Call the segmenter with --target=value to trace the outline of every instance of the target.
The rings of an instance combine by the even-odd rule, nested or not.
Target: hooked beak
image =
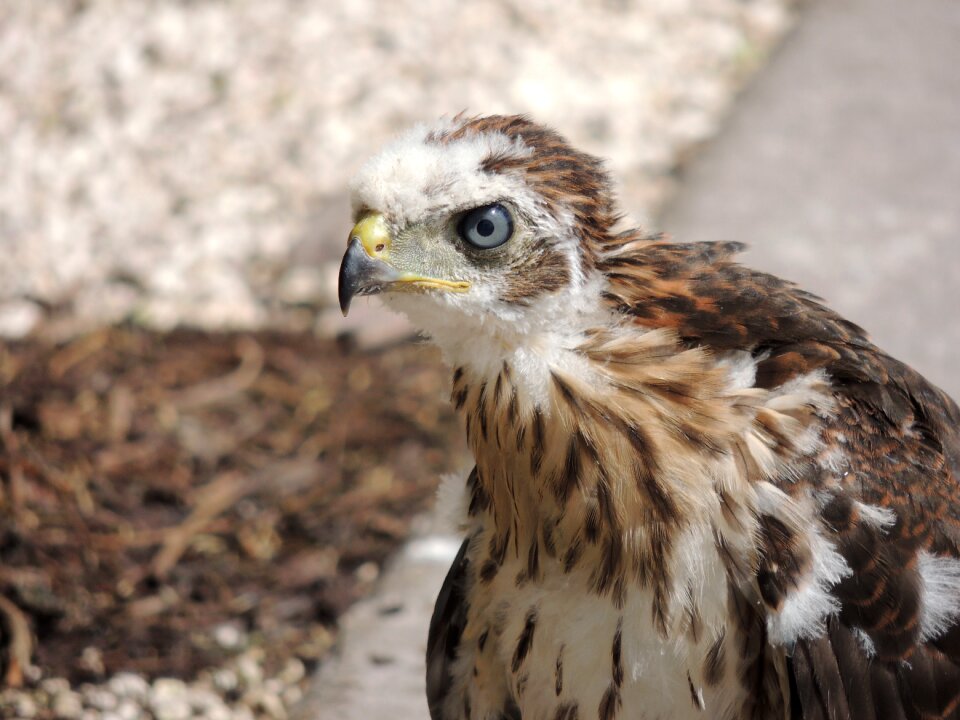
[[[398,270],[390,261],[392,238],[384,217],[379,213],[368,213],[359,220],[351,231],[348,247],[343,257],[339,272],[338,297],[342,315],[347,316],[353,297],[357,295],[370,295],[388,291],[432,288],[460,292],[465,292],[471,284],[465,281],[452,281],[429,277]]]

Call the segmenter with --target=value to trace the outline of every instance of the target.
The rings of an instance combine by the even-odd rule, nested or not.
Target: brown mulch
[[[293,655],[313,664],[328,650],[341,611],[369,588],[379,566],[407,535],[412,518],[430,506],[439,474],[455,468],[463,459],[462,432],[445,399],[449,379],[433,349],[410,344],[370,354],[305,334],[206,334],[183,331],[163,335],[112,327],[57,345],[34,340],[0,348],[0,686],[20,684],[28,661],[37,664],[45,674],[82,682],[120,670],[185,677],[225,661],[227,653],[211,638],[214,627],[233,622],[265,649],[268,668]]]

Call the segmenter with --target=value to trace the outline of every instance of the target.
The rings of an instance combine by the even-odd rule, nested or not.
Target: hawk
[[[434,720],[673,718],[960,719],[960,410],[943,392],[871,343],[864,331],[790,283],[736,263],[737,242],[681,244],[616,226],[620,220],[602,162],[571,147],[560,135],[521,116],[459,117],[407,133],[363,166],[351,187],[356,220],[340,270],[339,300],[345,313],[353,296],[380,293],[388,306],[405,314],[437,344],[452,369],[452,402],[462,415],[475,467],[466,480],[461,520],[466,538],[438,596],[428,639],[427,695]]]

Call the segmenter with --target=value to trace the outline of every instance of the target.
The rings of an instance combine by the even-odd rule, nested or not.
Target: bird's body
[[[364,167],[353,189],[359,219],[341,274],[341,302],[358,293],[382,291],[438,344],[453,369],[452,402],[462,412],[476,467],[467,480],[462,519],[466,540],[437,600],[428,648],[428,698],[434,719],[715,718],[959,718],[960,710],[960,412],[948,397],[870,343],[862,331],[788,283],[736,264],[737,244],[676,244],[635,231],[619,232],[607,181],[597,161],[568,147],[559,136],[517,116],[457,120],[409,136]]]

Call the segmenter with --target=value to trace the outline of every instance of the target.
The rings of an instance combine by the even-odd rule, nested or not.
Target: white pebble
[[[83,715],[83,704],[80,695],[73,691],[68,690],[59,692],[55,697],[52,706],[53,711],[56,717],[62,720],[75,720]]]
[[[175,678],[157,678],[153,683],[150,692],[150,703],[161,702],[171,699],[180,699],[185,695],[187,690],[186,685],[183,681]]]
[[[261,666],[251,655],[247,654],[240,657],[237,661],[237,670],[242,683],[248,688],[258,687],[262,683],[263,677],[263,672]]]
[[[11,339],[19,339],[25,337],[39,322],[42,318],[43,313],[39,306],[26,300],[12,300],[0,305],[0,336]]]
[[[105,668],[102,651],[98,648],[94,646],[88,646],[81,651],[81,656],[78,663],[79,667],[98,676],[102,676],[105,672]]]
[[[151,705],[156,720],[188,720],[192,715],[192,711],[188,702],[182,698],[172,698],[160,703]]]
[[[293,685],[300,682],[305,676],[306,670],[303,662],[297,658],[291,658],[285,664],[283,668],[277,677],[286,685]]]
[[[303,692],[299,686],[295,685],[291,685],[283,691],[282,696],[284,702],[289,708],[299,703],[303,697]]]
[[[41,681],[40,686],[41,690],[51,696],[55,696],[59,694],[70,690],[70,686],[69,681],[64,678],[48,678]]]
[[[30,697],[26,695],[20,695],[16,700],[14,704],[16,714],[18,718],[22,718],[25,720],[32,718],[37,714],[37,706],[34,700]]]
[[[243,698],[244,702],[252,707],[261,711],[274,720],[286,720],[287,716],[286,710],[281,700],[277,695],[261,689],[257,689],[249,692]]]
[[[218,646],[225,650],[236,650],[246,645],[247,638],[245,633],[238,627],[231,623],[225,623],[216,627],[213,632],[214,639]]]
[[[369,561],[360,565],[354,572],[356,579],[362,583],[372,583],[377,579],[380,573],[380,568],[375,562]]]
[[[247,705],[237,705],[232,710],[232,716],[233,720],[254,720],[254,715],[252,710]]]
[[[142,706],[137,702],[131,699],[124,699],[119,704],[115,712],[119,720],[139,720],[144,714]]]
[[[187,687],[183,681],[173,678],[159,678],[154,681],[150,691],[150,706],[157,720],[187,720],[192,714],[191,708],[187,698]]]
[[[214,691],[200,687],[191,687],[187,694],[187,698],[190,705],[197,713],[205,716],[210,709],[216,707],[224,705],[222,699]]]
[[[210,707],[201,717],[205,720],[236,720],[236,715],[225,705],[221,705],[220,706]]]
[[[212,674],[212,680],[215,688],[222,692],[231,692],[237,689],[238,685],[238,680],[237,675],[233,670],[227,669],[217,669]]]
[[[103,711],[113,710],[118,705],[118,698],[111,692],[101,687],[89,686],[85,688],[83,693],[85,705],[92,708]]]
[[[122,672],[112,676],[108,682],[108,686],[113,693],[122,698],[130,698],[140,701],[146,700],[149,690],[149,685],[146,679],[139,675],[129,672]]]

